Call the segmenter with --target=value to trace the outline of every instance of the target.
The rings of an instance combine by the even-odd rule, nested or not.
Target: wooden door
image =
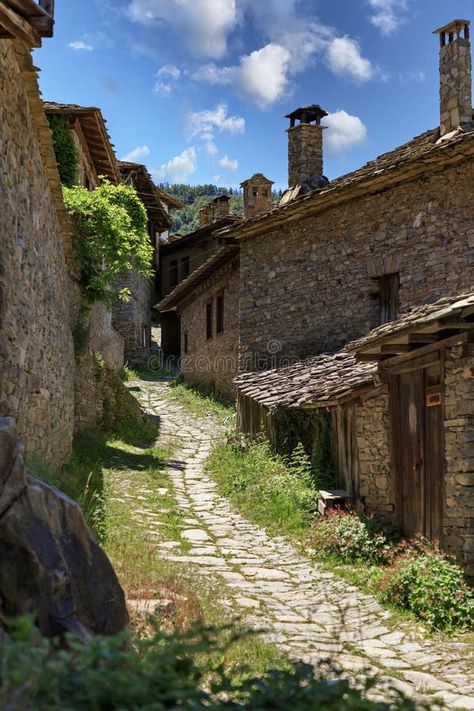
[[[414,361],[391,377],[391,408],[393,431],[393,456],[398,522],[405,535],[410,536],[420,533],[433,540],[441,540],[444,491],[444,423],[442,389],[442,364],[437,353],[436,360],[432,358],[420,362]]]

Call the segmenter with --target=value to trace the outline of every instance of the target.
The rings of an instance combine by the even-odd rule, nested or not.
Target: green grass
[[[177,378],[172,384],[167,396],[182,406],[191,414],[200,419],[212,416],[219,420],[220,423],[226,425],[229,429],[234,426],[236,413],[235,406],[231,405],[222,398],[219,394],[214,391],[196,386]]]
[[[208,473],[215,480],[222,495],[228,497],[235,506],[250,520],[264,527],[270,534],[279,535],[283,534],[301,540],[307,537],[313,516],[316,498],[316,491],[308,470],[304,466],[285,461],[281,456],[273,453],[268,442],[247,442],[242,444],[221,442],[214,447],[207,465]]]

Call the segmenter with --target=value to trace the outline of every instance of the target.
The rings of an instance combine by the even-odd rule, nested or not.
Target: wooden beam
[[[378,362],[387,359],[387,354],[375,353],[356,353],[356,360],[362,362]]]
[[[445,321],[447,322],[442,321],[438,322],[440,330],[456,330],[465,331],[474,329],[474,322],[468,321],[464,321],[458,320],[460,321]]]
[[[406,353],[411,351],[413,347],[411,344],[402,344],[385,344],[381,346],[381,354],[399,354]]]
[[[14,12],[0,1],[0,26],[4,28],[9,34],[16,38],[25,42],[30,47],[41,47],[41,39],[40,35],[30,23],[22,17]]]
[[[411,351],[407,354],[398,355],[391,358],[387,362],[387,367],[392,367],[405,362],[413,358],[419,358],[436,351],[456,345],[468,342],[468,333],[459,333],[459,334],[448,337],[431,344],[425,346]],[[357,359],[359,359],[357,353],[356,355]]]
[[[439,333],[411,333],[408,337],[409,343],[413,344],[414,343],[428,343],[426,344],[437,342],[440,338]]]

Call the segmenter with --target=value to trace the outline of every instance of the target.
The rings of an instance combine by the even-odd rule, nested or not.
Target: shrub
[[[316,519],[311,541],[316,549],[336,556],[344,562],[366,561],[372,564],[384,564],[388,561],[393,550],[393,544],[390,537],[379,528],[373,525],[371,519],[342,511],[335,510],[327,516]]]
[[[64,202],[76,228],[74,243],[75,254],[81,271],[81,286],[84,294],[89,302],[100,301],[109,304],[120,297],[127,301],[129,290],[118,292],[112,288],[120,277],[133,269],[146,277],[152,276],[150,270],[153,250],[148,236],[146,211],[134,188],[127,185],[114,186],[106,182],[92,192],[82,187],[63,187]]]
[[[312,666],[301,664],[289,665],[288,670],[269,671],[259,679],[223,667],[215,630],[196,627],[184,633],[165,633],[157,629],[149,638],[137,640],[133,651],[126,635],[110,638],[95,638],[84,645],[69,637],[67,648],[60,649],[55,643],[40,638],[28,619],[19,619],[14,625],[10,636],[0,640],[0,661],[2,672],[2,684],[0,690],[0,708],[9,710],[54,711],[69,709],[76,711],[159,711],[178,708],[190,711],[234,711],[245,708],[261,711],[269,709],[344,711],[414,711],[416,704],[398,695],[387,703],[369,700],[366,693],[375,682],[369,679],[364,690],[356,689],[334,671],[322,668],[318,673]]]
[[[474,594],[467,584],[462,571],[454,560],[444,555],[435,546],[425,545],[424,550],[420,552],[420,545],[415,543],[414,549],[402,555],[387,572],[381,582],[382,600],[398,607],[412,612],[433,630],[474,630]]]

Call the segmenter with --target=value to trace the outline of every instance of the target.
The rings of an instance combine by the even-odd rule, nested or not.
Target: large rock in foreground
[[[114,635],[129,624],[124,595],[110,561],[91,535],[78,505],[63,493],[32,476],[24,465],[23,446],[17,437],[13,419],[0,417],[0,596],[3,616],[12,616],[31,613],[36,614],[39,628],[43,634],[49,637],[71,632],[85,640],[92,634]]]

